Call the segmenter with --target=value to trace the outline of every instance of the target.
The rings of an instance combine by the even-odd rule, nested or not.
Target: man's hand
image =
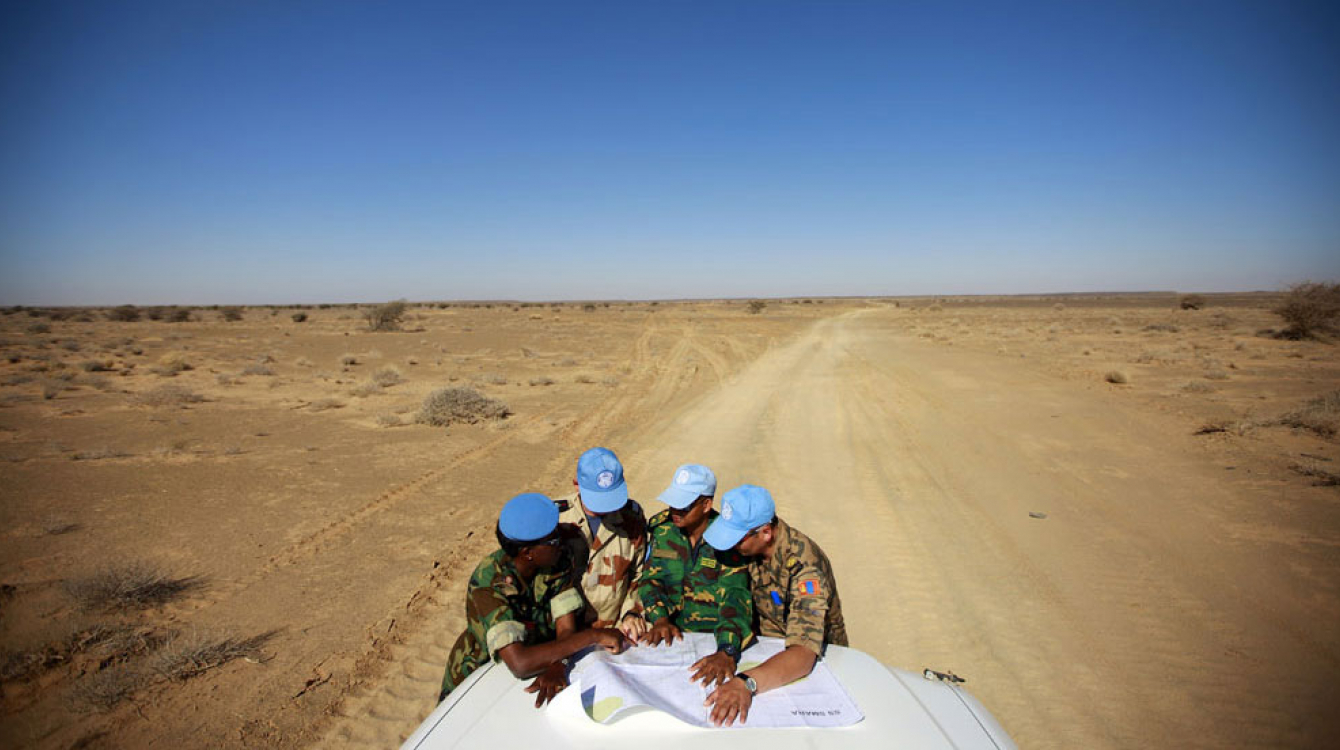
[[[561,662],[555,662],[538,675],[532,683],[524,691],[528,693],[537,693],[534,707],[539,708],[549,701],[569,684],[566,675],[566,666]]]
[[[613,628],[593,628],[592,631],[595,637],[595,645],[610,651],[615,654],[618,654],[625,650],[631,643],[619,629]]]
[[[647,631],[649,626],[645,619],[641,614],[634,612],[630,612],[623,617],[619,624],[618,629],[631,641],[638,641]]]
[[[731,679],[735,673],[736,662],[731,656],[722,650],[696,661],[691,667],[693,681],[702,683],[704,687],[712,687]]]
[[[729,726],[737,720],[742,724],[746,721],[752,701],[752,696],[742,678],[732,678],[719,686],[705,701],[704,705],[710,707],[710,718],[715,726]]]
[[[644,644],[655,646],[664,643],[671,646],[677,638],[682,640],[683,636],[679,628],[675,626],[668,616],[660,619],[649,628],[641,639]]]

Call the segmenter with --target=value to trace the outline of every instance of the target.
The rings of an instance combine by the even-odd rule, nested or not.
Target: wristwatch
[[[717,650],[720,653],[724,653],[730,657],[734,662],[738,664],[741,653],[741,649],[737,646],[728,644],[719,646]]]
[[[752,697],[756,696],[758,691],[758,686],[755,680],[746,673],[741,672],[735,675],[743,680],[751,696]]]

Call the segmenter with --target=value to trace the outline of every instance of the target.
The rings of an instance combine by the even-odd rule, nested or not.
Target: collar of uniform
[[[772,558],[776,565],[781,567],[785,567],[789,553],[790,545],[790,530],[788,525],[778,516],[774,536],[775,542],[772,554]]]
[[[570,508],[568,514],[571,519],[560,519],[567,520],[579,529],[593,552],[603,547],[613,533],[606,519],[602,519],[599,532],[593,534],[587,514],[579,499],[579,492],[560,499],[568,501]]]
[[[667,516],[665,523],[674,533],[681,537],[690,549],[696,549],[695,545],[687,544],[689,540],[687,534],[681,529],[673,524],[673,523]],[[719,513],[714,509],[709,509],[707,520],[708,525],[718,517]],[[704,543],[705,532],[704,536],[699,538],[698,547]]]

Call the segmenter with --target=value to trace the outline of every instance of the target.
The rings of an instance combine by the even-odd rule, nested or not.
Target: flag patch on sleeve
[[[798,586],[798,590],[801,595],[808,596],[821,596],[821,591],[820,582],[816,579],[805,579],[800,582]]]

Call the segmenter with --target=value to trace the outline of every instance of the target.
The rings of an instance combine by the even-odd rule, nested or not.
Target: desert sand
[[[577,454],[599,444],[622,456],[633,493],[649,510],[677,464],[693,461],[713,466],[724,489],[747,481],[771,488],[783,517],[819,542],[833,560],[852,643],[893,667],[956,671],[1023,748],[1316,747],[1340,744],[1340,593],[1340,443],[1315,422],[1287,416],[1340,387],[1340,353],[1332,344],[1270,338],[1272,295],[1208,295],[1204,310],[1180,310],[1173,294],[1006,298],[773,300],[757,315],[743,302],[413,306],[401,332],[367,332],[356,309],[275,310],[249,307],[238,322],[198,309],[189,322],[81,320],[13,310],[0,318],[0,479],[4,745],[19,747],[390,747],[432,710],[448,649],[462,627],[464,581],[492,542],[495,512],[518,491],[568,492]],[[470,387],[509,406],[508,418],[434,428],[412,419],[427,393],[446,386]],[[133,564],[165,575],[157,597],[136,607],[99,604],[89,581]]]

